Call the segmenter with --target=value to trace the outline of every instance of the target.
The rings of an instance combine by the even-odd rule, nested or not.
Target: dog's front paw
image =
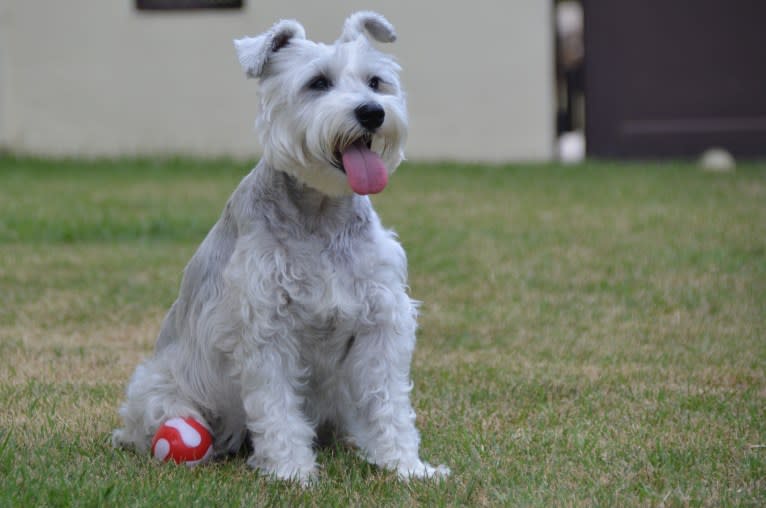
[[[449,468],[444,465],[439,465],[435,467],[419,460],[417,462],[409,464],[400,464],[397,468],[397,472],[400,478],[404,480],[415,479],[443,479],[449,476],[451,472]]]
[[[308,460],[298,463],[277,463],[252,455],[248,460],[248,465],[259,472],[260,474],[269,478],[284,481],[294,481],[305,487],[315,483],[318,479],[318,469],[314,460]]]

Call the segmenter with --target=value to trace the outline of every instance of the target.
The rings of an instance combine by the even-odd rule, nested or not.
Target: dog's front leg
[[[356,337],[345,362],[349,392],[351,399],[345,421],[346,428],[352,438],[371,463],[394,470],[404,479],[415,478],[442,477],[449,475],[449,468],[442,465],[434,467],[419,458],[419,435],[415,425],[415,413],[410,402],[409,394],[412,388],[409,373],[415,338],[415,310],[407,298],[394,321],[372,329]]]
[[[278,347],[280,341],[270,344],[262,344],[243,364],[241,381],[242,385],[242,398],[254,450],[248,461],[249,465],[267,475],[272,475],[278,479],[295,480],[305,484],[312,480],[316,474],[316,463],[312,445],[315,432],[302,412],[303,398],[300,394],[300,386],[305,376],[305,370],[301,368],[297,358],[291,357],[289,351]]]

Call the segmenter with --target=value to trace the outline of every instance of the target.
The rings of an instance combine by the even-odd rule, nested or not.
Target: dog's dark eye
[[[332,85],[329,79],[327,79],[324,75],[320,75],[313,78],[308,84],[308,88],[315,91],[325,91],[329,89]]]
[[[377,76],[373,76],[373,77],[369,79],[368,84],[369,87],[373,90],[377,91],[379,88],[381,83],[381,79]]]

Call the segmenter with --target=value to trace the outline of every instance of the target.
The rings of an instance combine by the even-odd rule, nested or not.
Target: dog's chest
[[[353,324],[369,302],[369,297],[362,288],[370,283],[369,279],[359,275],[359,268],[354,260],[348,259],[344,262],[331,252],[315,249],[298,247],[288,258],[288,276],[283,278],[282,290],[286,296],[291,314],[297,318],[296,325],[308,334],[328,337],[333,335],[341,329],[353,328]]]
[[[391,240],[386,238],[383,243],[358,241],[341,248],[334,244],[324,244],[315,241],[293,242],[285,256],[285,269],[279,279],[282,293],[295,325],[295,331],[306,341],[318,342],[335,341],[345,342],[362,327],[371,326],[393,305],[393,293],[403,287],[385,254],[385,243]]]

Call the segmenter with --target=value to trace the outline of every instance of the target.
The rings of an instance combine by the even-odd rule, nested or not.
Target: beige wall
[[[539,0],[452,2],[391,0],[374,2],[285,0],[272,2],[248,0],[243,11],[175,13],[136,13],[133,0],[76,0],[60,1],[0,0],[0,144],[11,150],[49,155],[103,155],[165,153],[250,156],[259,152],[252,125],[256,114],[255,81],[244,79],[230,40],[243,35],[256,35],[280,18],[295,18],[302,22],[310,38],[330,42],[336,38],[347,14],[362,7],[382,12],[396,27],[400,40],[384,49],[395,53],[404,68],[402,78],[409,97],[411,128],[407,154],[409,159],[506,160],[535,160],[552,158],[554,126],[550,2]]]

